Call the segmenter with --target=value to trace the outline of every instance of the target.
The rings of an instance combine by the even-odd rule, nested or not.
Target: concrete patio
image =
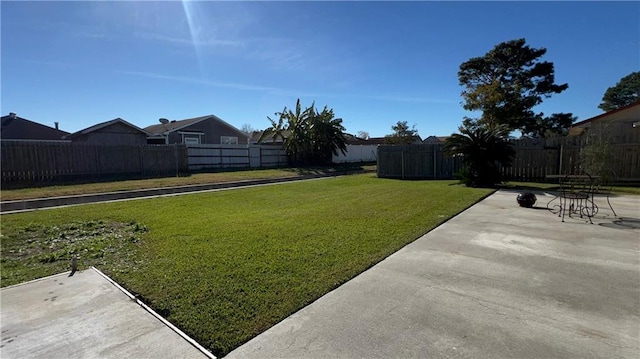
[[[206,355],[160,320],[144,309],[96,270],[91,268],[81,272],[60,274],[5,288],[0,291],[2,340],[0,347],[0,357],[4,359],[15,358],[208,358]]]
[[[229,354],[227,358],[548,358],[640,358],[640,196],[614,196],[611,203],[621,219],[614,218],[603,197],[596,200],[601,209],[590,225],[586,219],[565,218],[565,223],[545,208],[552,196],[537,191],[538,208],[521,208],[516,203],[516,192],[502,189],[389,257],[372,268],[311,304]]]

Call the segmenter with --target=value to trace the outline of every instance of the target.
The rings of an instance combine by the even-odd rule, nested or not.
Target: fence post
[[[142,176],[145,176],[144,158],[142,145],[139,145],[139,155],[140,171]]]
[[[176,142],[174,145],[174,153],[176,169],[176,177],[179,177],[179,172],[178,155],[178,145]]]
[[[98,147],[97,145],[93,145],[94,149],[95,162],[96,166],[95,167],[96,175],[99,179],[100,175],[100,163],[99,158],[100,160]]]
[[[36,169],[35,167],[36,181],[42,180],[41,179],[41,171],[40,160],[40,156],[38,156],[39,148],[37,143],[35,143],[33,147],[35,155]]]
[[[436,179],[437,179],[437,175],[436,154],[436,149],[435,145],[432,146],[433,156],[433,178]]]
[[[402,149],[401,152],[401,178],[404,179],[405,177],[405,168],[404,153],[404,149]]]
[[[559,170],[558,174],[561,175],[562,175],[563,156],[563,144],[560,144],[560,148],[559,155],[560,153],[559,166]]]

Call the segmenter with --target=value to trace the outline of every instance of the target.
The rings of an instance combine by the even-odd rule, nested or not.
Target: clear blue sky
[[[556,83],[569,83],[569,89],[545,101],[537,110],[545,112],[571,112],[582,120],[602,113],[597,107],[605,90],[629,73],[640,70],[640,2],[232,2],[1,2],[1,113],[16,112],[19,116],[52,126],[56,120],[62,129],[71,132],[118,117],[142,127],[158,123],[158,118],[180,119],[213,114],[240,128],[244,123],[261,130],[269,125],[267,117],[287,106],[292,108],[299,97],[305,105],[330,106],[343,121],[348,132],[368,131],[371,136],[384,136],[398,120],[415,125],[422,137],[455,133],[464,116],[475,115],[462,109],[457,73],[461,63],[472,57],[481,56],[501,42],[524,37],[530,46],[549,50],[543,59],[555,63]]]

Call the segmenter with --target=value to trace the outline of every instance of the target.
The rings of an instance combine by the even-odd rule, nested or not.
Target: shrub
[[[460,133],[452,135],[446,142],[444,148],[445,153],[451,156],[462,156],[465,167],[456,174],[463,183],[468,186],[475,187],[490,187],[503,181],[500,171],[501,166],[510,166],[515,152],[509,142],[507,141],[508,129],[502,126],[466,126],[464,125],[459,128]]]

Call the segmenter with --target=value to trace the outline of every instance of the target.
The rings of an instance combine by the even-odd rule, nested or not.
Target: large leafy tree
[[[495,126],[506,126],[510,131],[519,130],[525,137],[553,132],[562,132],[569,127],[574,119],[571,114],[553,114],[547,117],[542,113],[534,113],[533,108],[552,95],[560,93],[568,88],[568,84],[555,84],[554,63],[539,60],[548,51],[544,48],[533,48],[527,45],[525,39],[517,39],[498,44],[484,56],[472,58],[461,64],[458,75],[460,85],[465,87],[462,94],[464,108],[471,111],[482,111],[481,117],[475,120],[480,124],[495,128]]]
[[[624,77],[614,86],[608,88],[605,93],[602,99],[602,103],[598,107],[606,112],[628,105],[640,100],[640,72],[634,72]]]
[[[452,134],[446,141],[444,147],[444,152],[450,156],[461,156],[465,166],[460,176],[462,181],[468,186],[492,186],[502,181],[502,177],[500,171],[500,166],[510,166],[515,153],[507,138],[510,129],[506,125],[489,126],[473,124],[464,125],[459,128],[460,133]]]
[[[392,126],[393,133],[385,136],[385,143],[390,144],[410,144],[415,143],[418,138],[418,131],[414,126],[410,128],[408,125],[407,121],[398,121],[397,124]]]
[[[277,121],[267,117],[272,125],[264,130],[259,140],[261,142],[268,138],[276,139],[280,138],[292,163],[306,165],[322,165],[331,163],[332,155],[337,155],[339,151],[346,154],[346,140],[344,134],[345,129],[342,124],[342,118],[335,118],[333,109],[329,109],[325,106],[320,113],[313,105],[303,110],[299,98],[293,111],[285,107],[283,111],[274,113],[279,117]]]

